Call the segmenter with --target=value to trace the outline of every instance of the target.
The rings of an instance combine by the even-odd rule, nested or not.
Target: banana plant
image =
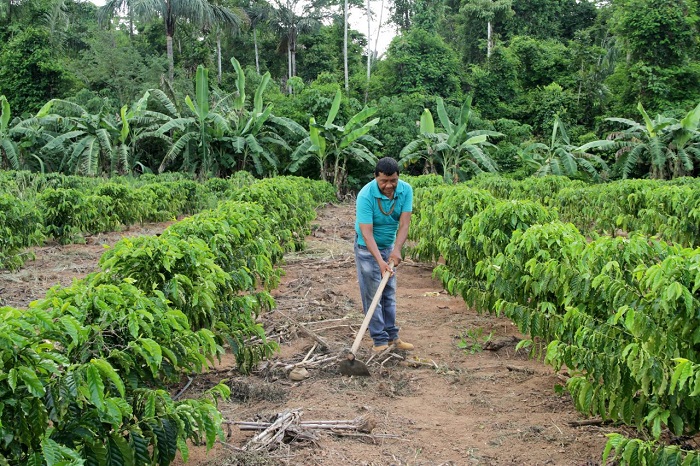
[[[143,130],[151,124],[153,120],[152,116],[148,116],[147,106],[150,95],[150,91],[146,91],[136,104],[130,108],[126,105],[122,106],[120,110],[120,116],[121,126],[118,137],[118,143],[113,152],[114,156],[112,160],[112,172],[119,171],[122,173],[130,172],[137,163],[134,159],[134,155],[137,142],[147,134]],[[136,122],[136,126],[131,124]]]
[[[10,169],[19,170],[19,150],[12,136],[12,130],[9,125],[11,116],[10,104],[3,94],[0,98],[0,168],[9,167]]]
[[[166,169],[167,165],[182,155],[183,159],[183,168],[189,170],[199,170],[199,176],[206,176],[219,170],[217,158],[211,157],[212,145],[222,140],[230,131],[228,123],[223,115],[214,109],[210,109],[209,96],[208,70],[200,64],[197,69],[195,80],[195,101],[188,95],[184,100],[192,116],[185,117],[177,115],[163,124],[156,132],[157,136],[164,137],[173,131],[174,136],[172,145],[161,162],[158,171],[162,173]]]
[[[120,109],[120,119],[121,125],[116,152],[116,160],[112,163],[121,173],[129,173],[138,167],[144,172],[152,170],[144,164],[145,153],[138,148],[142,141],[151,138],[159,139],[164,147],[171,147],[172,139],[169,134],[158,133],[160,127],[177,116],[178,112],[176,107],[161,89],[149,89],[132,107],[124,106]],[[148,108],[162,107],[159,111]]]
[[[608,165],[598,156],[587,152],[584,146],[577,148],[571,144],[564,125],[559,116],[556,114],[549,146],[540,142],[535,142],[528,145],[520,152],[519,156],[525,165],[534,169],[534,176],[558,175],[573,177],[578,175],[579,167],[583,169],[594,179],[599,179],[600,175],[597,166],[607,173]]]
[[[435,131],[435,126],[432,114],[426,107],[421,115],[419,126],[419,134],[418,138],[410,142],[400,151],[399,158],[400,165],[408,165],[422,159],[424,161],[423,174],[433,174],[437,173],[435,164],[437,159],[438,152],[447,148]]]
[[[224,139],[230,143],[232,151],[228,151],[228,167],[235,170],[247,169],[248,165],[252,163],[257,175],[263,175],[265,171],[263,161],[267,163],[271,170],[276,171],[280,161],[270,148],[277,147],[281,150],[291,152],[291,148],[285,139],[279,134],[283,132],[301,137],[304,133],[304,129],[299,124],[288,118],[275,116],[272,112],[273,105],[269,104],[263,108],[263,94],[270,81],[270,72],[265,73],[255,92],[253,102],[253,110],[247,110],[245,106],[245,75],[238,61],[232,57],[231,62],[237,74],[236,85],[237,90],[228,117],[232,134]]]
[[[497,172],[497,165],[483,147],[492,146],[487,137],[502,137],[501,133],[488,130],[468,130],[469,125],[472,118],[471,95],[463,105],[460,112],[459,120],[456,124],[451,121],[448,115],[442,98],[437,98],[437,111],[442,128],[436,129],[432,114],[429,109],[425,109],[421,117],[419,137],[405,146],[400,153],[399,163],[405,166],[415,162],[420,159],[424,160],[424,170],[431,170],[434,174],[436,166],[441,166],[445,181],[457,182],[465,177],[470,173]]]
[[[366,144],[382,145],[380,141],[368,134],[375,125],[379,122],[379,118],[365,121],[377,112],[377,108],[367,107],[351,117],[345,125],[339,126],[334,123],[340,107],[342,93],[338,90],[332,103],[331,108],[324,124],[317,123],[314,117],[310,117],[308,136],[304,138],[291,156],[293,161],[288,168],[291,173],[295,172],[305,163],[310,160],[314,160],[320,168],[320,178],[325,181],[332,181],[340,193],[347,174],[347,163],[350,159],[372,165],[376,162],[376,157]]]
[[[96,114],[90,114],[86,109],[75,103],[60,99],[52,99],[39,110],[36,117],[45,128],[49,129],[53,136],[43,147],[42,151],[62,154],[58,170],[67,170],[72,173],[88,176],[96,176],[109,171],[114,166],[113,162],[117,159],[114,148],[114,143],[119,139],[119,130],[110,114],[102,110]]]
[[[11,106],[3,94],[0,98],[0,169],[5,168],[14,170],[38,168],[41,173],[45,173],[46,167],[44,160],[37,154],[51,137],[44,129],[36,117],[31,117],[23,120],[11,118]],[[30,158],[36,161],[38,165],[29,164]]]
[[[700,161],[700,103],[694,109],[690,111],[679,122],[667,127],[671,137],[669,149],[675,152],[675,157],[671,157],[671,172],[674,177],[691,173],[694,167],[693,161]]]

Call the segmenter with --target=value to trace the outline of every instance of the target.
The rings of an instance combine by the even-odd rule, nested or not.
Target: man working
[[[409,184],[400,180],[398,163],[392,158],[386,157],[379,160],[375,168],[375,179],[364,186],[358,194],[356,205],[356,238],[354,249],[358,278],[364,313],[367,312],[385,272],[390,270],[392,275],[386,285],[368,327],[374,343],[373,351],[381,352],[393,344],[400,350],[413,350],[415,346],[399,339],[399,329],[396,325],[396,278],[390,264],[397,266],[402,260],[401,251],[408,234],[412,210],[413,191]]]

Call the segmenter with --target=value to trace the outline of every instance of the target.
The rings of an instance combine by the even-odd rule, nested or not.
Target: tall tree
[[[394,39],[390,45],[387,52],[386,69],[380,70],[388,94],[392,95],[402,93],[416,92],[447,97],[453,97],[460,94],[460,63],[456,53],[448,46],[440,36],[422,29],[414,28],[408,33]]]
[[[479,20],[486,22],[487,26],[487,59],[491,56],[494,44],[493,33],[493,22],[497,17],[506,18],[513,15],[512,4],[512,0],[465,0],[460,10],[468,16],[472,16]]]
[[[245,10],[241,8],[235,7],[231,9],[239,19],[239,20],[232,22],[215,22],[212,24],[205,24],[204,27],[206,31],[210,31],[214,34],[216,42],[217,75],[217,82],[221,85],[222,73],[222,36],[228,33],[234,35],[240,33],[242,26],[249,23],[250,21]]]
[[[344,0],[343,14],[344,18],[343,22],[344,24],[344,37],[343,46],[344,68],[344,79],[345,91],[348,92],[349,90],[348,62],[348,13],[349,4],[348,6],[348,0]]]
[[[512,7],[515,14],[511,16],[502,25],[506,38],[518,35],[525,35],[545,39],[572,39],[575,32],[592,24],[596,16],[596,7],[592,1],[568,0],[513,0]]]
[[[693,48],[698,46],[698,36],[695,27],[697,20],[696,2],[681,0],[657,0],[652,2],[644,0],[625,0],[615,3],[616,7],[613,19],[615,32],[621,36],[625,43],[632,61],[641,61],[647,64],[664,67],[681,64],[687,59]]]
[[[296,54],[297,42],[299,34],[310,32],[314,29],[320,27],[320,21],[321,17],[315,4],[302,2],[301,0],[275,0],[276,8],[275,6],[271,22],[272,26],[280,40],[280,47],[286,50],[288,69],[287,76],[287,80],[296,75]]]
[[[444,0],[392,0],[390,8],[390,21],[397,26],[400,33],[404,33],[409,31],[414,27],[420,28],[431,32],[435,32],[438,22],[444,17],[445,4]]]
[[[66,70],[57,53],[50,46],[50,37],[48,31],[41,28],[27,27],[14,35],[11,40],[4,44],[0,53],[0,94],[6,95],[13,109],[19,114],[36,111],[51,98],[64,96],[72,87],[74,77]]]
[[[166,50],[169,68],[168,73],[169,82],[172,83],[174,79],[173,37],[175,33],[178,20],[188,20],[198,25],[205,26],[217,23],[223,24],[240,25],[242,21],[241,17],[231,9],[211,3],[207,0],[131,0],[130,7],[134,9],[137,15],[146,19],[161,18],[164,24],[166,37]],[[101,15],[108,17],[114,16],[127,0],[109,0],[101,9]]]
[[[263,0],[251,0],[247,7],[245,9],[250,21],[250,26],[253,33],[253,37],[255,56],[256,73],[260,74],[259,54],[257,33],[258,31],[258,27],[269,22],[273,14],[272,6],[267,2]]]

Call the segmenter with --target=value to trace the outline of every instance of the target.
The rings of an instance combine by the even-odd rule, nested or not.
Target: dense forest
[[[3,100],[0,133],[0,168],[96,175],[182,170],[204,177],[225,176],[243,168],[258,176],[291,173],[329,180],[342,189],[356,189],[376,156],[398,157],[413,174],[436,172],[448,179],[466,179],[481,171],[498,171],[518,178],[535,174],[563,174],[573,178],[612,179],[630,177],[670,178],[697,174],[700,153],[697,129],[700,113],[700,56],[697,0],[619,0],[599,2],[568,0],[388,0],[389,18],[370,10],[368,22],[399,31],[385,52],[378,57],[375,38],[347,27],[347,17],[367,17],[364,2],[277,0],[113,0],[102,6],[71,0],[4,0],[0,6],[0,94]]]

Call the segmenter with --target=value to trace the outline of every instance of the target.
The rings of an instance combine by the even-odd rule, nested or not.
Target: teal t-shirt
[[[400,216],[404,212],[412,212],[413,191],[410,185],[400,179],[394,193],[394,199],[390,199],[380,192],[377,182],[373,180],[364,186],[358,194],[356,204],[356,218],[355,229],[358,236],[358,243],[366,247],[359,225],[364,224],[372,224],[374,238],[380,250],[391,247],[394,243],[398,229]],[[378,204],[381,203],[381,211]]]

